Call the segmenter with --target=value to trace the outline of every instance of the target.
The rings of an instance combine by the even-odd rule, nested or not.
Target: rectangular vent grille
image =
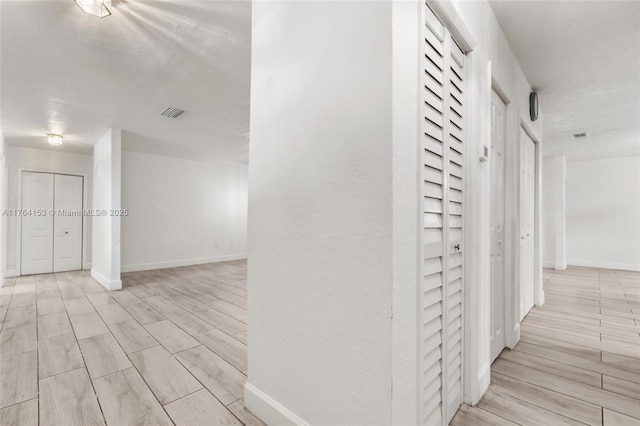
[[[187,111],[178,108],[172,107],[168,107],[159,114],[163,116],[170,118],[177,119],[187,114]]]
[[[574,138],[585,138],[589,136],[589,133],[587,132],[581,132],[583,133],[579,133],[573,134]]]

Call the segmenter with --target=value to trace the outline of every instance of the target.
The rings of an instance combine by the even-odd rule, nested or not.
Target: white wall
[[[567,265],[566,256],[566,160],[564,156],[543,158],[542,169],[542,177],[543,251],[544,267],[565,270]]]
[[[0,129],[0,215],[7,208],[8,186],[8,169],[5,156],[6,156],[6,143],[2,132]],[[4,278],[6,274],[7,250],[7,241],[6,237],[7,233],[7,216],[3,215],[0,218],[0,286],[4,285]]]
[[[567,260],[570,265],[586,266],[640,271],[640,156],[587,161],[567,162],[566,206],[567,218]]]
[[[121,218],[117,215],[112,215],[111,211],[118,211],[121,207],[121,129],[109,129],[105,134],[94,146],[93,165],[93,210],[98,211],[105,211],[106,215],[93,217],[92,263],[91,276],[106,288],[110,290],[116,290],[122,287],[120,276],[121,259],[120,244]]]
[[[247,218],[247,166],[196,161],[127,151],[122,151],[122,209],[129,209],[129,216],[122,217],[122,272],[185,265],[242,258],[246,258]]]
[[[87,188],[87,198],[84,205],[88,209],[91,205],[93,164],[93,160],[91,156],[68,153],[60,151],[44,150],[11,146],[6,146],[6,157],[8,168],[8,209],[17,209],[20,195],[19,182],[20,184],[19,170],[72,174],[87,175],[87,180],[84,184]],[[6,268],[9,275],[19,275],[20,254],[18,252],[20,234],[18,228],[20,222],[17,217],[7,217],[7,259]],[[91,263],[91,251],[92,243],[91,226],[92,218],[85,217],[83,231],[83,268],[87,268]]]
[[[393,229],[392,328],[392,425],[414,425],[418,417],[418,386],[415,367],[418,363],[419,344],[416,335],[416,324],[418,324],[417,297],[416,289],[420,282],[419,235],[417,231],[422,225],[417,214],[419,207],[417,195],[422,189],[418,181],[417,141],[421,139],[419,121],[415,120],[420,116],[420,92],[416,90],[421,81],[420,56],[415,54],[420,45],[419,26],[410,24],[421,21],[421,2],[395,1],[392,5],[392,29],[393,33],[392,58],[392,106],[393,110],[392,133],[392,208]]]
[[[252,18],[251,144],[250,148],[248,264],[249,308],[249,373],[244,403],[269,424],[391,424],[392,378],[392,113],[391,2],[253,2]]]

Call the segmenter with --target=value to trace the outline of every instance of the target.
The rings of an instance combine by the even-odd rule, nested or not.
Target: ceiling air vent
[[[581,132],[583,133],[579,133],[573,134],[574,138],[578,139],[581,138],[586,138],[590,136],[590,133],[588,132]]]
[[[178,108],[172,107],[167,107],[167,108],[163,110],[159,115],[174,119],[178,119],[187,114],[187,111]]]

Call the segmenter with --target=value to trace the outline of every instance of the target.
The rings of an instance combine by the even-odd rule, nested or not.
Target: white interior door
[[[521,287],[520,296],[521,302],[520,317],[521,321],[533,306],[534,302],[534,260],[535,256],[534,245],[535,174],[535,144],[521,127],[520,142],[520,240],[521,244],[520,249],[520,283]]]
[[[54,272],[61,272],[81,269],[82,255],[82,219],[83,191],[83,180],[82,176],[60,175],[55,175],[54,180],[55,184],[54,203],[57,214],[54,219]]]
[[[505,347],[505,337],[504,330],[505,316],[504,307],[505,303],[504,286],[504,237],[505,203],[504,184],[505,174],[505,161],[504,157],[505,147],[505,124],[506,106],[496,93],[492,91],[491,129],[492,133],[491,144],[491,251],[490,255],[491,267],[491,359],[492,363]]]
[[[446,29],[429,8],[425,5],[425,14],[422,100],[423,104],[422,139],[422,178],[423,214],[422,255],[423,259],[420,306],[420,363],[418,367],[420,380],[420,422],[426,425],[448,424],[462,403],[462,362],[463,230],[463,177],[465,78],[465,56]]]
[[[53,174],[23,172],[22,179],[22,209],[30,214],[22,215],[21,264],[21,275],[44,273],[51,273],[53,269],[53,217],[49,212],[54,206],[54,178]]]

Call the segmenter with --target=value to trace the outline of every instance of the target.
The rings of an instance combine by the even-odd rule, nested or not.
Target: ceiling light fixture
[[[48,137],[48,143],[51,145],[55,146],[59,146],[62,144],[63,140],[63,136],[56,134],[49,134]]]
[[[103,18],[111,15],[110,6],[111,8],[111,0],[74,0],[75,2],[85,13],[96,16],[100,18]]]

